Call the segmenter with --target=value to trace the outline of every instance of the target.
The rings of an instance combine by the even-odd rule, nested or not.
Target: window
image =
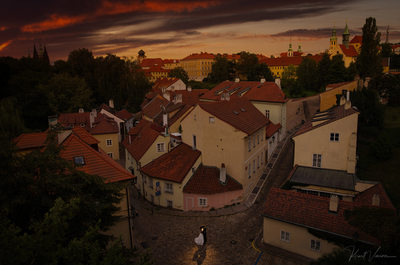
[[[289,242],[290,240],[290,233],[285,231],[281,231],[281,240],[284,241]]]
[[[251,149],[251,135],[248,139],[248,150],[250,153]]]
[[[339,140],[339,133],[330,133],[330,141],[334,141],[338,142]]]
[[[196,135],[193,135],[193,149],[196,149]]]
[[[153,181],[150,177],[149,180],[149,188],[153,189]]]
[[[173,206],[173,202],[171,200],[167,200],[167,206],[168,208],[172,208]]]
[[[80,123],[81,128],[82,127],[85,127],[85,123]]]
[[[165,191],[166,193],[170,193],[173,194],[173,187],[172,183],[166,183],[165,186]]]
[[[320,241],[316,240],[313,240],[312,238],[311,243],[311,249],[315,251],[320,251]]]
[[[313,154],[313,167],[321,167],[321,165],[322,155],[320,154]]]
[[[266,110],[266,118],[268,118],[269,120],[270,116],[270,110]]]
[[[143,183],[146,184],[147,183],[147,179],[146,176],[143,176]]]
[[[209,117],[209,123],[212,124],[215,122],[215,118],[213,117]]]
[[[255,160],[253,160],[253,173],[255,173]]]
[[[112,144],[112,140],[111,139],[107,139],[106,141],[106,145],[109,146],[113,145]]]
[[[157,152],[164,152],[164,143],[157,143]]]
[[[263,165],[263,152],[261,152],[261,165]]]
[[[72,158],[74,159],[74,164],[77,166],[81,166],[85,165],[85,161],[83,156],[80,156]]]
[[[259,138],[259,134],[257,134],[257,144],[259,144],[260,143]]]
[[[199,207],[206,207],[207,205],[207,198],[200,198],[199,197],[198,202]]]
[[[264,129],[262,129],[261,137],[261,141],[263,141],[265,133],[264,134]]]
[[[253,148],[255,148],[255,134],[253,137]]]
[[[106,154],[108,155],[108,156],[112,158],[113,158],[113,153],[111,152]]]
[[[151,203],[154,204],[154,196],[152,195],[150,195],[151,199]]]
[[[260,162],[259,156],[257,156],[257,168],[259,168]]]
[[[194,121],[198,120],[197,119],[197,118],[196,114],[193,115]]]
[[[249,163],[248,168],[248,173],[249,177],[248,175],[249,179],[251,176],[251,163]]]

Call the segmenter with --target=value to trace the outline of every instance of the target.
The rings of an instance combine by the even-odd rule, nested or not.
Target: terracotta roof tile
[[[117,133],[119,132],[119,128],[117,123],[111,118],[103,114],[98,114],[98,115],[95,122],[93,123],[93,127],[89,130],[91,134],[95,135],[96,134],[112,134]]]
[[[201,155],[201,152],[197,150],[193,150],[189,145],[183,143],[173,149],[169,152],[159,157],[141,168],[141,172],[151,177],[174,182],[179,183],[183,181],[185,177],[192,168]]]
[[[151,101],[144,106],[143,105],[142,111],[143,115],[144,115],[152,119],[153,119],[162,111],[160,106],[166,106],[171,103],[166,99],[159,95],[156,95]]]
[[[47,138],[47,132],[41,132],[37,133],[23,133],[13,140],[16,146],[19,150],[36,149],[40,148],[45,146]]]
[[[274,102],[278,102],[282,103],[286,101],[285,95],[281,89],[277,86],[275,82],[265,82],[263,83],[255,81],[242,81],[238,82],[230,81],[224,81],[209,91],[204,94],[200,99],[215,100],[221,100],[221,93],[228,93],[232,96],[235,95],[246,98],[249,100],[259,101]]]
[[[160,90],[160,92],[162,88],[167,88],[174,84],[175,83],[181,79],[175,78],[160,78],[154,83],[153,88],[153,89]]]
[[[267,125],[266,133],[266,137],[269,138],[272,136],[282,127],[280,123],[276,124],[275,124],[271,122]]]
[[[88,130],[90,129],[90,114],[89,112],[85,112],[81,113],[75,112],[77,113],[61,113],[58,118],[58,122],[63,126],[68,127],[75,127],[79,126],[84,125],[84,128]]]
[[[159,131],[152,126],[152,122],[143,119],[134,127],[132,127],[129,133],[129,136],[125,138],[123,144],[127,150],[133,157],[138,162],[151,146],[157,138],[157,137],[161,135]],[[129,143],[129,138],[131,136],[131,143]]]
[[[85,129],[81,127],[74,127],[72,130],[78,137],[86,143],[90,145],[97,144],[100,142],[95,138]]]
[[[140,64],[141,67],[143,68],[148,67],[159,66],[163,66],[163,64],[164,64],[162,59],[160,58],[145,58],[145,60],[144,58]]]
[[[276,188],[272,188],[268,194],[265,207],[264,216],[274,219],[286,222],[300,226],[312,228],[343,236],[351,239],[355,233],[359,233],[359,239],[363,241],[375,244],[379,244],[379,241],[375,238],[363,232],[359,229],[349,224],[344,217],[344,212],[347,210],[352,210],[355,206],[362,206],[357,203],[340,200],[337,213],[333,213],[329,211],[329,205],[330,199],[328,198],[297,192],[293,190],[284,190]]]
[[[358,43],[362,44],[362,36],[358,35],[356,36],[354,36],[350,42],[351,43]]]
[[[379,195],[380,205],[381,208],[385,208],[390,209],[396,212],[396,208],[393,205],[391,201],[381,183],[379,183],[362,192],[358,194],[355,200],[355,203],[362,206],[370,206],[371,208],[372,199],[375,194]]]
[[[234,179],[228,175],[226,175],[226,183],[222,184],[219,180],[219,169],[216,167],[211,167],[200,165],[194,174],[185,186],[183,190],[184,193],[201,194],[214,194],[227,192],[231,191],[242,190],[243,186]]]
[[[294,137],[320,127],[335,121],[356,113],[360,113],[353,107],[346,110],[344,106],[345,105],[341,105],[325,111],[324,112],[318,112],[313,116],[313,120],[309,121],[308,121],[297,131],[293,137]],[[323,113],[327,114],[326,118],[323,118],[325,121],[314,126],[313,127],[312,123],[314,119],[318,119],[318,115],[323,114]]]
[[[88,145],[77,136],[75,134],[71,134],[63,143],[63,148],[60,153],[60,156],[66,160],[74,162],[74,157],[83,156],[85,165],[77,167],[77,169],[92,175],[97,175],[103,178],[107,182],[117,182],[132,179],[135,177],[131,174],[115,161],[104,153],[97,151]]]
[[[354,47],[355,46],[349,45],[348,48],[344,45],[342,44],[340,45],[339,45],[342,51],[345,55],[345,56],[350,57],[357,57],[358,55],[358,53]]]
[[[187,60],[204,59],[215,59],[215,55],[213,54],[208,53],[204,52],[205,53],[201,52],[200,54],[196,53],[190,55],[181,60],[182,61]]]
[[[132,118],[133,118],[133,114],[126,110],[127,109],[123,109],[115,113],[116,116],[121,119],[125,121],[127,121]]]
[[[250,135],[268,124],[269,120],[256,108],[248,100],[241,98],[234,98],[228,101],[212,102],[200,102],[199,106],[204,110],[229,124],[235,128],[240,130]]]

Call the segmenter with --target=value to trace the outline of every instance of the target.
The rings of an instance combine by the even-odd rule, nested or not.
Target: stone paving
[[[255,264],[260,254],[259,250],[264,251],[256,264],[308,264],[295,256],[267,246],[261,242],[262,216],[261,216],[266,194],[272,186],[279,186],[284,183],[292,167],[293,145],[289,138],[287,144],[281,146],[282,150],[268,176],[262,184],[260,191],[253,204],[246,203],[210,212],[185,212],[162,208],[158,208],[138,197],[135,201],[135,205],[138,216],[133,220],[134,230],[134,244],[139,252],[146,251],[150,252],[155,264],[178,264],[182,265],[189,264],[229,264],[236,265]],[[199,248],[194,242],[194,238],[198,236],[200,225],[207,225],[207,242],[205,246]]]

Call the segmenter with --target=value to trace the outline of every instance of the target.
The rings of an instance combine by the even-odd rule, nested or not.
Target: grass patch
[[[358,167],[358,178],[365,180],[369,180],[380,181],[383,185],[396,208],[400,209],[400,193],[398,192],[400,189],[400,170],[399,172],[400,160],[400,107],[387,107],[385,111],[385,127],[383,130],[369,134],[366,130],[359,136],[358,143],[358,152],[359,156]],[[378,138],[385,138],[391,150],[390,158],[385,159],[380,159],[378,158],[372,144],[377,141]]]

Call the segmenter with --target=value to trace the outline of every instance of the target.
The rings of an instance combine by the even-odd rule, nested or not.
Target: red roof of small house
[[[213,54],[211,54],[206,52],[203,52],[199,53],[195,53],[188,56],[181,60],[182,61],[187,60],[204,59],[215,59],[215,55]]]
[[[357,35],[355,36],[354,36],[350,42],[351,43],[358,43],[362,44],[362,36]]]
[[[163,77],[165,78],[160,78],[155,82],[153,86],[153,90],[160,90],[160,93],[162,88],[167,88],[174,84],[175,83],[181,79],[177,78]]]
[[[129,132],[129,136],[125,138],[123,144],[127,150],[132,156],[138,162],[148,150],[157,138],[157,137],[161,135],[159,130],[156,129],[152,124],[152,122],[142,119],[136,126],[131,128]],[[131,138],[131,143],[129,143],[129,137]]]
[[[345,45],[341,44],[340,47],[345,56],[350,57],[357,57],[358,55],[358,54],[354,46],[350,45],[347,48]]]
[[[81,127],[74,127],[72,130],[78,137],[86,143],[90,145],[97,144],[100,142],[95,138],[85,129]]]
[[[99,110],[100,110],[99,112],[103,109],[107,111],[112,114],[113,114],[115,110],[108,105],[103,103],[103,104],[100,105]]]
[[[74,162],[74,157],[83,157],[84,161],[84,165],[76,167],[77,169],[92,175],[97,175],[103,178],[105,182],[110,183],[122,181],[132,179],[135,177],[126,170],[118,163],[111,158],[103,152],[97,151],[91,147],[82,140],[76,135],[73,132],[62,144],[63,148],[60,153],[60,156],[66,160]]]
[[[220,170],[216,167],[212,167],[200,165],[193,176],[192,176],[188,182],[185,186],[183,190],[184,193],[197,194],[215,194],[233,191],[242,190],[243,186],[238,182],[234,179],[228,175],[226,175],[226,183],[222,184],[219,179],[220,175]]]
[[[88,112],[83,112],[81,113],[77,112],[75,113],[61,113],[58,118],[58,121],[62,126],[67,127],[72,127],[79,126],[83,127],[88,130],[90,129],[90,113]]]
[[[272,188],[267,196],[265,209],[263,215],[266,217],[304,227],[323,231],[339,235],[351,239],[358,233],[360,241],[366,242],[374,244],[379,244],[379,240],[367,234],[356,227],[349,224],[346,220],[344,214],[346,210],[352,210],[356,207],[367,206],[372,206],[372,201],[366,201],[359,198],[352,202],[339,200],[338,208],[338,212],[330,212],[329,209],[330,198],[323,197],[310,194],[301,193],[294,190],[285,190],[277,188]]]
[[[212,102],[200,102],[199,105],[202,109],[211,114],[215,116],[219,119],[229,124],[235,128],[240,130],[249,135],[253,134],[255,132],[265,126],[270,122],[256,107],[246,99],[242,98],[233,98],[228,101]]]
[[[380,202],[379,207],[393,210],[396,213],[396,209],[393,205],[391,201],[381,183],[379,183],[358,194],[355,199],[355,203],[359,205],[366,206],[374,207],[378,207],[379,206],[371,206],[372,201],[373,197],[375,194],[379,195],[379,200]]]
[[[341,105],[322,112],[318,112],[314,115],[312,120],[307,122],[297,131],[293,137],[295,137],[302,134],[320,127],[348,116],[357,113],[359,113],[359,111],[353,107],[350,108],[346,110],[345,105]],[[311,123],[316,121],[324,121],[314,126]]]
[[[141,67],[143,68],[157,66],[163,66],[163,64],[164,64],[162,59],[160,58],[145,58],[145,60],[144,58],[140,64]]]
[[[111,118],[103,114],[99,113],[95,121],[90,129],[90,133],[94,135],[99,134],[112,134],[119,133],[119,127],[117,123]]]
[[[47,135],[48,135],[47,130],[46,132],[30,133],[23,133],[13,140],[16,146],[19,150],[36,149],[40,149],[46,145]]]
[[[115,113],[116,116],[121,119],[125,121],[127,121],[132,118],[134,117],[132,113],[131,113],[125,109],[123,109]]]
[[[350,83],[354,81],[349,81],[347,82],[343,82],[328,84],[326,87],[326,91],[339,87],[349,84]]]
[[[170,103],[168,100],[159,95],[156,95],[153,99],[142,108],[142,114],[152,119],[156,117],[158,114],[162,112],[161,105],[165,107]]]
[[[201,152],[197,150],[193,150],[193,148],[186,144],[182,143],[176,147],[169,152],[157,158],[143,167],[141,168],[141,172],[151,177],[174,182],[178,183],[182,183],[185,177],[190,171],[193,167],[200,156]]]
[[[266,133],[266,137],[269,138],[272,136],[282,127],[280,123],[276,124],[275,124],[271,122],[267,125]]]
[[[229,93],[231,96],[236,95],[239,97],[248,98],[246,99],[254,101],[277,102],[282,103],[286,102],[286,97],[282,90],[277,86],[275,82],[266,82],[262,83],[257,81],[241,81],[237,82],[231,81],[224,81],[215,87],[204,94],[200,99],[213,100],[221,100],[222,93]]]

